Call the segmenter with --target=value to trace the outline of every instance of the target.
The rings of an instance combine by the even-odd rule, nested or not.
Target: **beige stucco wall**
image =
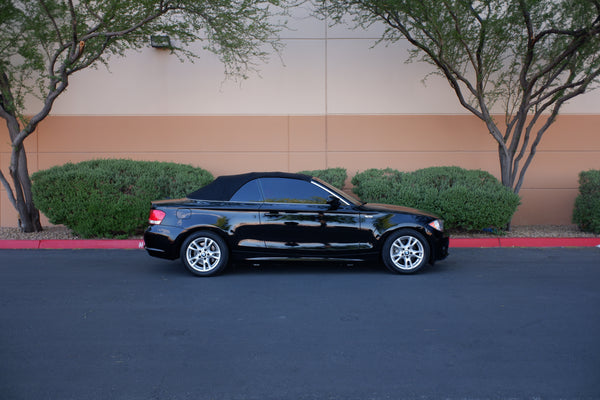
[[[67,162],[75,162],[95,158],[124,158],[181,162],[203,167],[216,175],[255,171],[294,171],[332,167],[345,167],[350,176],[365,169],[389,167],[407,171],[435,165],[456,165],[466,168],[483,169],[499,175],[496,146],[479,121],[468,115],[332,115],[326,116],[57,116],[48,118],[27,142],[31,172]],[[523,202],[514,219],[514,224],[569,224],[577,188],[577,178],[580,171],[598,167],[600,156],[600,137],[597,133],[600,120],[599,115],[565,115],[560,118],[547,134],[529,171],[522,192]],[[0,225],[15,226],[18,219],[3,190],[0,194]],[[11,149],[5,142],[0,144],[0,162],[6,172]]]
[[[175,161],[204,167],[216,175],[255,170],[293,171],[343,166],[351,174],[372,167],[388,167],[409,170],[435,165],[455,165],[488,170],[498,176],[497,148],[482,124],[460,106],[447,82],[436,75],[423,80],[432,70],[430,66],[420,63],[406,63],[408,44],[402,41],[388,46],[374,44],[382,31],[382,26],[373,26],[367,31],[333,27],[310,16],[310,10],[298,6],[289,22],[290,29],[282,33],[283,50],[244,81],[225,79],[222,66],[214,55],[201,50],[202,43],[196,45],[201,58],[194,63],[183,62],[168,52],[150,48],[110,60],[110,71],[102,67],[82,71],[72,77],[68,91],[58,98],[50,116],[26,142],[31,172],[67,162],[106,157]],[[568,224],[577,190],[577,176],[580,171],[600,167],[600,89],[576,98],[564,107],[558,121],[547,134],[529,171],[522,191],[523,203],[513,221],[517,224]],[[3,187],[0,191],[0,226],[15,226],[17,219]],[[4,126],[0,125],[0,165],[7,176],[10,153],[9,140]],[[41,104],[33,97],[28,100],[28,113],[35,114]]]

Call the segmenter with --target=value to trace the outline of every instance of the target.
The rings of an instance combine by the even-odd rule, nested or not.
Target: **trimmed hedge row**
[[[211,182],[214,178],[208,171],[190,166],[171,163],[125,160],[120,159],[86,161],[76,164],[70,163],[34,173],[32,177],[32,187],[35,205],[48,217],[51,223],[65,225],[78,235],[85,238],[98,237],[103,238],[122,238],[141,233],[146,228],[150,201],[158,199],[183,197],[192,191]]]
[[[575,202],[573,217],[573,223],[577,224],[582,231],[600,234],[600,170],[590,170],[581,172],[579,176],[579,194]]]
[[[504,186],[490,173],[479,170],[467,170],[457,167],[432,167],[410,172],[402,172],[391,169],[370,169],[356,175],[351,181],[355,186],[354,191],[363,201],[401,205],[416,208],[436,214],[444,219],[446,227],[450,229],[477,230],[487,229],[502,230],[509,224],[520,202],[520,197]]]
[[[34,202],[53,224],[63,224],[82,237],[126,237],[141,233],[147,225],[148,208],[151,201],[156,199],[185,197],[190,192],[211,182],[214,178],[208,171],[190,166],[172,163],[124,160],[93,160],[74,164],[70,163],[32,174]],[[433,167],[411,172],[401,172],[391,169],[370,169],[356,175],[352,180],[355,192],[363,201],[402,205],[417,208],[437,214],[444,218],[447,228],[478,230],[489,228],[502,229],[509,223],[520,202],[519,196],[503,186],[497,179],[487,172],[478,170],[467,170],[457,167]],[[301,171],[306,174],[320,178],[341,189],[347,178],[347,171],[341,167],[321,170]],[[600,193],[596,182],[595,194]]]

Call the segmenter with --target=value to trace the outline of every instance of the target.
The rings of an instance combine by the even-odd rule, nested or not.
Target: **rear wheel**
[[[225,242],[219,235],[206,231],[201,231],[190,235],[184,242],[181,248],[180,253],[181,259],[186,268],[195,275],[200,276],[210,276],[215,275],[223,271],[227,264],[229,255],[227,246]]]
[[[388,237],[383,247],[382,256],[384,264],[390,271],[398,273],[411,273],[415,272],[428,262],[430,255],[430,248],[429,244],[423,235],[416,231],[411,229],[401,229]]]

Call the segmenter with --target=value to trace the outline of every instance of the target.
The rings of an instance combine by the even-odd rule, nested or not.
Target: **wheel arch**
[[[198,226],[191,227],[183,232],[177,237],[175,241],[175,245],[177,249],[181,249],[181,247],[187,238],[197,232],[204,231],[208,231],[218,235],[224,240],[228,247],[228,250],[231,254],[231,247],[229,238],[227,234],[223,230],[211,225],[196,225]]]

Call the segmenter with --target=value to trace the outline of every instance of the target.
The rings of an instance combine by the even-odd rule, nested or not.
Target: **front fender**
[[[366,214],[362,220],[363,225],[362,228],[371,231],[374,239],[379,242],[384,241],[389,234],[399,229],[406,228],[415,229],[426,235],[432,234],[424,228],[433,218],[424,215],[420,215],[396,213],[378,213],[376,214]]]

